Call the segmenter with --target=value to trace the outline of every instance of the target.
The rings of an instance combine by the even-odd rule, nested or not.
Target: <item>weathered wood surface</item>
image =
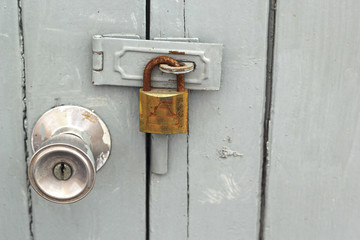
[[[358,203],[360,196],[359,184],[360,164],[360,78],[360,29],[358,13],[360,9],[360,2],[356,0],[334,1],[321,0],[317,1],[308,0],[302,1],[288,0],[278,2],[276,32],[276,37],[273,111],[270,144],[269,172],[267,188],[265,240],[290,239],[316,239],[320,240],[359,239],[360,231],[358,224],[360,220],[360,210]]]
[[[23,114],[24,109],[22,88],[22,70],[21,51],[19,37],[20,36],[18,18],[18,6],[16,1],[5,1],[0,2],[0,44],[1,48],[0,67],[0,159],[1,166],[0,171],[0,229],[1,239],[30,239],[29,221],[27,195],[26,165],[24,143]]]
[[[164,176],[153,175],[151,183],[151,239],[186,239],[187,235],[191,239],[257,239],[258,231],[260,200],[260,177],[262,157],[262,137],[264,102],[268,6],[266,1],[249,2],[245,1],[170,1],[165,4],[160,1],[151,1],[151,29],[152,37],[199,37],[201,42],[224,43],[222,82],[220,91],[203,92],[199,91],[191,91],[189,101],[190,109],[189,136],[172,136],[169,151],[170,157],[168,174]],[[186,194],[189,186],[189,196]],[[189,197],[189,206],[186,198]]]
[[[222,83],[220,91],[214,92],[190,92],[190,115],[189,160],[190,207],[189,214],[189,231],[190,239],[257,239],[258,235],[259,212],[260,206],[260,177],[262,158],[262,141],[264,104],[267,33],[268,1],[186,1],[185,10],[186,18],[186,35],[199,37],[202,42],[219,42],[224,44],[224,51],[222,67]]]
[[[41,1],[23,2],[26,58],[26,79],[29,135],[36,120],[46,111],[52,107],[63,104],[69,104],[78,105],[92,109],[102,118],[109,128],[112,139],[112,151],[109,160],[97,175],[95,186],[88,196],[77,203],[65,205],[51,203],[43,199],[33,191],[33,214],[35,239],[136,239],[143,240],[145,236],[145,134],[138,132],[138,89],[121,87],[93,86],[91,82],[91,64],[92,58],[91,45],[92,35],[110,33],[134,33],[144,37],[145,1],[130,1],[126,0],[118,1],[104,1],[87,3],[81,0],[67,2],[51,0],[45,2]]]
[[[174,240],[181,239],[187,239],[187,227],[188,223],[187,208],[188,208],[187,201],[187,134],[177,134],[175,135],[169,135],[168,150],[168,172],[164,175],[151,174],[150,189],[150,239],[163,240],[170,239]],[[150,31],[151,39],[158,37],[184,37],[184,1],[167,1],[151,0],[151,22]],[[154,134],[151,136],[160,143],[159,139],[164,138]],[[174,75],[172,79],[176,79]],[[153,158],[151,161],[155,161]]]

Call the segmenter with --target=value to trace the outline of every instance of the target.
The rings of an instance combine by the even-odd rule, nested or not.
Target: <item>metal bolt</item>
[[[72,173],[72,168],[66,163],[62,163],[64,162],[60,163],[59,163],[54,167],[53,172],[54,176],[59,180],[67,180],[71,177]]]

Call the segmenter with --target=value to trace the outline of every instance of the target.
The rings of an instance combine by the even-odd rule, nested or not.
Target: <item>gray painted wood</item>
[[[360,164],[359,160],[360,152],[360,67],[360,31],[358,15],[360,8],[360,2],[356,0],[334,1],[321,0],[317,1],[307,0],[303,1],[289,0],[278,2],[276,33],[274,88],[272,124],[272,133],[269,144],[270,150],[267,196],[265,239],[317,239],[322,240],[359,239],[360,231],[358,224],[360,220],[360,210],[358,202],[360,198],[359,182]]]
[[[152,239],[186,239],[188,234],[190,239],[257,239],[260,201],[260,178],[262,155],[262,135],[264,104],[267,24],[268,6],[266,1],[249,2],[245,1],[203,1],[173,1],[165,3],[158,1],[152,1],[152,12],[151,28],[153,37],[178,37],[182,36],[200,38],[200,42],[224,43],[222,82],[220,91],[203,92],[191,91],[190,96],[188,151],[186,149],[186,140],[184,136],[172,136],[177,143],[170,143],[169,152],[173,159],[169,161],[169,173],[164,176],[153,176],[151,186],[151,221]],[[187,205],[187,161],[189,161],[189,205]]]
[[[186,239],[187,233],[187,161],[187,146],[186,134],[179,134],[175,135],[169,135],[169,142],[168,169],[165,175],[151,174],[150,191],[150,239],[175,239]]]
[[[2,239],[30,239],[26,176],[26,167],[24,143],[23,116],[22,85],[22,69],[21,52],[19,38],[18,6],[16,1],[6,1],[0,2],[0,44],[1,48],[0,69],[0,154],[0,161],[1,165],[0,172],[0,231]]]
[[[52,107],[63,104],[71,104],[83,106],[94,110],[102,118],[109,128],[112,139],[112,150],[110,158],[104,167],[97,173],[95,186],[88,196],[80,201],[73,204],[64,205],[51,203],[43,199],[33,191],[33,204],[34,234],[37,239],[145,239],[145,134],[138,131],[138,89],[121,87],[95,86],[91,85],[91,63],[92,59],[91,44],[92,35],[110,33],[133,33],[144,37],[145,1],[118,1],[105,1],[88,3],[81,0],[77,0],[69,2],[50,0],[45,3],[41,1],[24,2],[24,22],[26,58],[26,78],[29,133],[40,115]]]
[[[211,1],[202,0],[198,1],[186,1],[185,9],[186,23],[186,35],[190,37],[199,37],[200,41],[224,43],[222,70],[222,82],[220,91],[214,92],[191,92],[190,96],[189,149],[189,182],[190,188],[189,231],[190,239],[257,239],[259,229],[260,183],[262,156],[262,142],[265,84],[268,7],[268,1]]]
[[[150,184],[150,239],[162,240],[166,240],[170,239],[174,240],[187,239],[187,227],[188,223],[187,212],[187,140],[187,134],[178,134],[174,135],[169,135],[168,156],[168,169],[165,175],[152,174]],[[184,37],[184,5],[183,1],[167,1],[151,0],[151,38],[162,37]],[[172,79],[176,79],[174,75]],[[154,137],[159,138],[159,136]]]

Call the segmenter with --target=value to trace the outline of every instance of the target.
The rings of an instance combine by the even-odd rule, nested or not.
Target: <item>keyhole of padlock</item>
[[[62,162],[57,164],[56,164],[53,170],[54,176],[59,180],[64,180],[64,181],[68,180],[71,176],[72,174],[72,170],[71,166],[66,163]]]

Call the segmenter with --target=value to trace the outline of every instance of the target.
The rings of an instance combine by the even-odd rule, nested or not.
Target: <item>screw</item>
[[[53,173],[55,177],[59,180],[67,180],[71,177],[72,173],[72,168],[66,163],[61,162],[61,163],[56,164],[53,170]]]

